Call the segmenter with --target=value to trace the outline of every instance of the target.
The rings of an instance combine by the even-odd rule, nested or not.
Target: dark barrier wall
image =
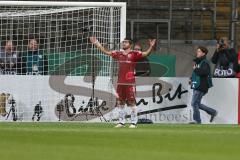
[[[58,54],[60,53],[54,54],[52,53],[48,54],[48,63],[49,67],[48,67],[50,76],[51,75],[67,75],[78,76],[91,75],[92,72],[93,74],[93,69],[96,74],[99,73],[98,75],[104,76],[108,76],[109,74],[109,68],[107,68],[111,65],[111,61],[110,58],[104,55],[99,56],[99,55],[94,56],[88,55],[84,55],[73,52],[71,53],[64,53]],[[150,64],[150,74],[148,74],[148,76],[155,77],[175,77],[176,75],[175,69],[176,57],[175,55],[168,55],[170,54],[162,55],[157,55],[153,52],[148,58],[148,60]],[[111,67],[117,68],[116,64]],[[141,62],[142,65],[148,65],[146,64],[145,64]],[[92,66],[97,66],[94,68],[90,67]]]

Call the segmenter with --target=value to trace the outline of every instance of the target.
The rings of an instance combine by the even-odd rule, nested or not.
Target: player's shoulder
[[[114,50],[113,49],[112,54],[122,54],[123,52],[124,51]]]

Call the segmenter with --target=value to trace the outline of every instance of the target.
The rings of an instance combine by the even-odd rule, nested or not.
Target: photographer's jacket
[[[207,61],[206,56],[202,56],[204,57],[194,59],[195,64],[196,62],[196,67],[193,71],[191,79],[191,84],[192,82],[191,88],[197,90],[201,91],[202,92],[207,93],[209,88],[212,87],[212,80],[211,76],[210,67],[208,60]]]
[[[211,60],[212,62],[213,63],[217,65],[215,65],[214,74],[213,72],[214,77],[223,78],[228,78],[235,77],[235,72],[236,58],[236,54],[234,49],[219,49],[215,51],[213,56]]]

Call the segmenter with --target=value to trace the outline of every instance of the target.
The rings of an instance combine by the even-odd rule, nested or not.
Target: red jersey
[[[136,62],[142,58],[143,58],[142,52],[140,51],[131,51],[127,54],[126,55],[122,52],[124,51],[113,51],[112,53],[112,57],[118,61],[119,65],[118,80],[118,84],[134,84],[135,82],[135,77],[134,73],[136,64]]]

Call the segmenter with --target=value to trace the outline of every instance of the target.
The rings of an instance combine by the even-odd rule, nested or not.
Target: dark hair
[[[132,46],[133,42],[132,39],[128,37],[127,37],[123,40],[129,41],[129,42]]]
[[[204,53],[207,55],[208,51],[208,49],[206,47],[202,46],[198,46],[198,50],[199,49]]]
[[[12,42],[13,45],[16,45],[16,42],[14,40],[8,39],[4,41],[4,45],[5,45],[9,42]]]

